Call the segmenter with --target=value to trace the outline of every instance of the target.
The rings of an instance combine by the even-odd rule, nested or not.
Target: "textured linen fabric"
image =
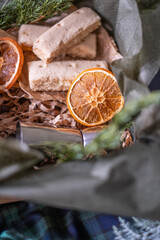
[[[118,218],[115,216],[99,214],[89,212],[65,210],[48,207],[33,203],[29,202],[18,202],[5,205],[1,205],[0,210],[0,240],[62,240],[101,240],[112,240],[115,236],[113,232],[112,226],[114,225],[118,227],[119,223]]]

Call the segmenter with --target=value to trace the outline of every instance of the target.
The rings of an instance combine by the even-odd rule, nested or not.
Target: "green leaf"
[[[83,209],[115,214],[156,218],[160,218],[160,206],[159,202],[160,196],[160,192],[158,191],[160,183],[160,176],[159,171],[160,167],[160,163],[159,159],[160,149],[158,145],[151,146],[144,144],[137,143],[130,147],[117,151],[113,154],[109,154],[104,157],[100,157],[97,161],[93,160],[89,161],[73,161],[64,163],[57,166],[50,166],[42,170],[36,171],[26,171],[20,176],[16,176],[11,180],[7,180],[0,184],[0,195],[23,199],[28,199],[48,205],[56,207]]]
[[[30,149],[26,144],[18,142],[14,140],[9,140],[1,143],[0,144],[0,181],[6,180],[8,178],[12,177],[16,174],[21,173],[26,170],[30,168],[37,163],[43,158],[43,155],[37,151],[33,150]]]

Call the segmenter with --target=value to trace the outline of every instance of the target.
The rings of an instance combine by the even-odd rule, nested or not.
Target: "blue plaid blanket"
[[[29,202],[18,202],[14,203],[0,206],[0,240],[114,240],[160,240],[160,221],[154,221],[143,219],[118,217],[116,216],[100,214],[91,212],[77,211],[73,211],[69,210],[52,208]]]
[[[3,240],[43,240],[90,240],[88,239],[97,240],[112,240],[115,236],[112,229],[113,225],[118,227],[120,223],[119,222],[117,217],[109,215],[98,214],[90,212],[76,211],[58,209],[52,208],[29,202],[19,202],[11,204],[2,205],[0,209],[0,239]]]

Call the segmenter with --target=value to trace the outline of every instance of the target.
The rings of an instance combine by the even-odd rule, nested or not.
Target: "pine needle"
[[[67,10],[72,4],[73,0],[26,0],[28,1],[22,0],[9,0],[11,1],[6,1],[2,6],[0,10],[0,28],[4,29],[8,29],[12,27],[18,27],[22,24],[32,23],[33,22],[46,19],[55,16],[53,15],[58,15],[62,12]]]

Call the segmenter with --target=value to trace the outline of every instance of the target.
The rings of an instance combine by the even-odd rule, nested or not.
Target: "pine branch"
[[[52,153],[56,160],[61,162],[69,160],[79,160],[85,158],[87,155],[92,154],[96,156],[102,155],[101,154],[103,149],[113,149],[117,148],[120,144],[120,141],[121,129],[123,129],[137,117],[143,109],[147,107],[152,104],[159,104],[160,106],[160,91],[159,91],[152,93],[132,102],[127,104],[124,108],[120,113],[116,115],[109,127],[104,128],[94,140],[84,148],[79,144],[72,144],[52,142],[53,143],[46,143],[46,145],[41,146],[37,146],[35,147],[39,149],[44,148],[47,152],[47,149],[52,149]]]
[[[119,218],[120,226],[120,230],[114,226],[113,230],[114,229],[115,236],[116,234],[117,236],[119,239],[119,240],[124,239],[131,239],[140,240],[140,234],[139,234],[135,232],[134,231],[131,226],[129,222],[126,222],[123,218],[119,217],[118,220]]]
[[[34,22],[40,20],[44,20],[60,13],[67,10],[71,5],[73,1],[74,0],[26,0],[28,1],[22,0],[9,0],[11,1],[6,1],[3,5],[0,10],[0,28],[5,29],[7,29],[13,27],[18,27],[22,24],[24,24]]]
[[[134,221],[126,222],[123,218],[119,218],[120,225],[119,227],[113,226],[113,231],[115,235],[115,240],[132,240],[130,239],[139,240],[159,240],[160,238],[160,223],[159,221],[155,221],[144,219],[140,219],[133,217],[132,220]]]
[[[100,154],[101,150],[104,148],[110,149],[114,149],[119,145],[120,141],[120,133],[119,129],[125,128],[126,124],[127,124],[131,122],[139,115],[142,110],[143,109],[151,105],[152,104],[160,104],[160,91],[156,91],[158,92],[151,93],[137,100],[135,100],[130,103],[126,104],[126,105],[120,113],[116,115],[112,122],[110,126],[103,130],[97,138],[90,144],[86,146],[85,151],[87,154],[94,153]]]
[[[146,219],[141,219],[133,217],[132,218],[134,222],[134,225],[138,228],[145,232],[151,230],[149,229],[154,228],[160,226],[160,221],[154,221]]]
[[[121,231],[119,231],[119,229],[115,226],[113,226],[112,229],[113,229],[113,233],[114,233],[116,237],[115,236],[114,240],[125,240],[127,239],[123,238]]]

